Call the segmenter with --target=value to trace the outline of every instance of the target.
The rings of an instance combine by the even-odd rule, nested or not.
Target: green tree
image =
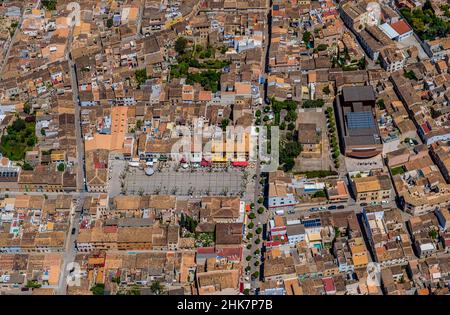
[[[58,171],[63,172],[65,169],[65,164],[63,163],[59,163],[57,167],[57,169]]]
[[[297,118],[297,113],[294,111],[290,111],[286,114],[285,119],[286,121],[290,122],[294,122]]]
[[[107,19],[107,20],[106,24],[107,28],[111,28],[113,25],[113,20],[114,19],[111,18]]]
[[[44,8],[51,11],[56,10],[56,8],[57,0],[42,0],[41,3]]]
[[[147,78],[147,73],[145,68],[134,71],[136,72],[135,73],[135,77],[137,82],[139,86],[145,83],[148,77]]]
[[[42,285],[35,280],[28,280],[26,286],[24,287],[29,288],[40,288]]]
[[[187,39],[183,37],[178,37],[175,43],[175,49],[178,54],[184,54],[185,50],[187,46]]]
[[[328,47],[328,45],[324,44],[320,44],[317,46],[317,50],[320,51],[325,51]]]
[[[320,191],[316,191],[312,196],[314,198],[322,198],[326,197],[326,194],[324,190],[318,190]]]
[[[405,77],[411,80],[416,80],[417,82],[417,78],[414,71],[413,70],[409,70],[404,72],[404,77]]]
[[[303,34],[302,39],[305,44],[308,44],[311,40],[312,36],[311,32],[307,31],[306,30]]]
[[[339,228],[338,227],[334,227],[335,237],[337,238],[341,236],[341,233]]]
[[[323,107],[325,103],[323,99],[318,99],[316,100],[307,100],[303,101],[302,106],[304,108],[312,108]]]
[[[380,110],[384,110],[386,108],[385,104],[384,99],[382,99],[380,98],[376,103],[378,107]]]
[[[23,109],[24,113],[29,114],[30,114],[31,110],[31,106],[28,101],[24,103]]]
[[[33,170],[32,164],[31,166],[29,163],[25,162],[22,166],[23,170]]]
[[[163,285],[158,281],[153,281],[150,287],[150,290],[156,295],[163,295],[165,293],[165,289],[164,285]]]
[[[224,118],[221,122],[221,127],[223,131],[226,131],[227,126],[229,125],[230,121],[228,118]]]
[[[429,231],[429,235],[434,241],[438,236],[438,232],[434,229],[433,229]]]
[[[90,290],[93,294],[94,295],[104,295],[105,285],[101,283],[98,283],[94,285]]]

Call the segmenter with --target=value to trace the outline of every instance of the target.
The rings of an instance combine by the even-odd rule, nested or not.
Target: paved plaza
[[[155,194],[163,194],[186,195],[196,196],[207,195],[238,195],[242,193],[246,190],[243,171],[234,170],[226,172],[210,172],[206,170],[196,170],[192,172],[188,170],[172,171],[174,170],[163,169],[161,172],[157,171],[151,176],[145,175],[144,170],[137,169],[130,169],[125,179],[125,188],[128,193],[134,194],[138,193]]]

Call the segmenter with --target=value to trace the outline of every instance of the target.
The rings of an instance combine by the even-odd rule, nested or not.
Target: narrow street
[[[66,59],[69,63],[71,80],[71,85],[75,110],[75,135],[77,143],[77,189],[80,193],[86,191],[86,185],[85,180],[86,176],[85,172],[84,155],[84,143],[81,130],[80,115],[80,104],[79,100],[78,87],[75,65],[73,60],[71,54],[67,52],[66,55]],[[69,41],[68,46],[70,50],[73,39],[73,28],[69,36]]]
[[[84,201],[84,196],[77,197],[77,199],[72,216],[68,236],[66,240],[64,253],[63,260],[61,267],[59,281],[56,291],[57,295],[65,295],[67,291],[68,282],[68,278],[72,268],[75,268],[71,264],[75,259],[76,253],[75,242],[79,232],[80,221],[81,217],[81,212]],[[74,233],[71,232],[75,229]],[[73,273],[71,276],[75,276]],[[75,269],[72,270],[75,271]]]

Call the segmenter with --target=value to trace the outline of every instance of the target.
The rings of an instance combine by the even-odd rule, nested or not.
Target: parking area
[[[132,168],[127,171],[124,181],[124,190],[129,194],[136,194],[140,193],[151,194],[168,194],[190,196],[198,197],[208,195],[242,195],[245,193],[247,181],[250,180],[244,171],[240,170],[218,171],[198,170],[193,171],[185,170],[181,170],[177,171],[170,168],[164,168],[150,176],[147,176],[144,171],[138,168]]]

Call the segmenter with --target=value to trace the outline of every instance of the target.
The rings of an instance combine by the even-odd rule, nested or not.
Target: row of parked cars
[[[368,203],[360,203],[361,208],[362,207],[369,206],[384,205],[389,203],[389,201],[385,200],[380,201],[382,202],[375,201]]]
[[[337,205],[332,205],[327,207],[323,206],[319,207],[314,207],[309,209],[310,212],[320,211],[329,210],[344,209],[345,207],[344,205],[340,205],[336,206]]]

